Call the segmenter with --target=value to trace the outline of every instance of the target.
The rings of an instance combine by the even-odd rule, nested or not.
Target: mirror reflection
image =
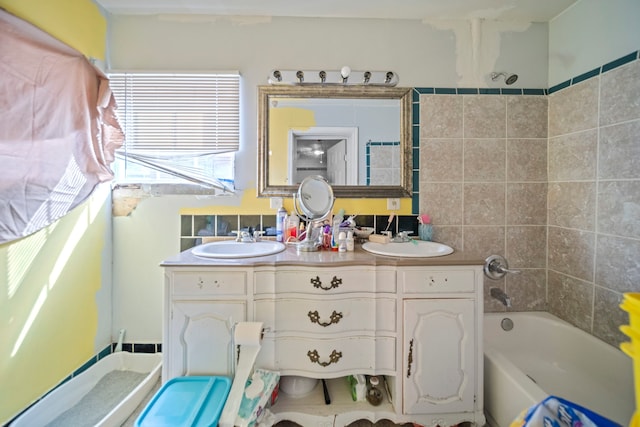
[[[336,195],[342,197],[405,197],[410,194],[411,164],[410,88],[340,87],[283,87],[261,86],[259,93],[259,196],[286,196],[294,193],[300,183],[308,176],[322,176],[333,188]]]

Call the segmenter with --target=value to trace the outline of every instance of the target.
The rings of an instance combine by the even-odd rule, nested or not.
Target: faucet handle
[[[261,237],[264,233],[264,231],[254,230],[253,234],[253,238],[255,242],[257,242],[261,240]]]
[[[518,270],[509,269],[508,264],[505,258],[499,255],[492,255],[485,260],[485,264],[483,269],[486,276],[493,280],[497,280],[501,278],[508,273],[514,274],[518,274],[522,271]]]

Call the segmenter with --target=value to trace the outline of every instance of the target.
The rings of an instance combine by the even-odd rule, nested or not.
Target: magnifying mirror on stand
[[[320,242],[313,237],[315,227],[314,223],[320,222],[329,216],[332,210],[335,201],[332,188],[323,176],[309,176],[304,178],[299,187],[297,193],[294,193],[293,200],[294,209],[297,215],[302,219],[307,222],[306,238],[298,244],[297,251],[317,251]]]

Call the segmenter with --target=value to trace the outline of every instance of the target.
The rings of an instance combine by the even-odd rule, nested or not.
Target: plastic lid
[[[379,380],[377,376],[374,376],[370,377],[370,382],[372,386],[377,386],[379,384]]]

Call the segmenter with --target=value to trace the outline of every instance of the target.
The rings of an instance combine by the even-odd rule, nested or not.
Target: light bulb
[[[349,66],[343,66],[341,69],[341,75],[343,78],[344,79],[348,78],[351,72],[351,70]]]

